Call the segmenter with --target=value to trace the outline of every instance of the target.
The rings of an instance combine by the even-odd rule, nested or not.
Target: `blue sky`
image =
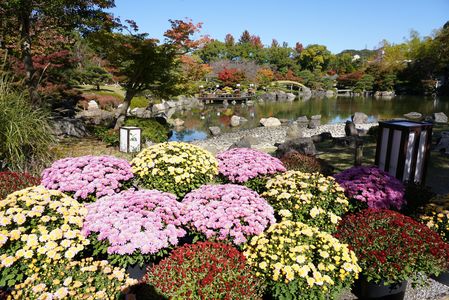
[[[449,0],[380,0],[376,1],[350,0],[296,0],[223,0],[219,1],[209,0],[116,0],[116,7],[111,11],[122,19],[132,19],[136,21],[142,32],[147,32],[153,37],[161,39],[165,30],[170,26],[168,19],[192,18],[194,22],[203,22],[202,34],[207,34],[212,38],[223,40],[227,33],[231,33],[237,39],[246,28],[250,33],[260,36],[264,44],[269,44],[274,37],[281,43],[285,41],[292,45],[299,40],[304,46],[316,43],[326,45],[332,52],[337,53],[345,49],[374,49],[384,38],[390,42],[399,43],[409,36],[410,30],[414,29],[423,36],[430,35],[434,29],[440,28],[449,18]]]

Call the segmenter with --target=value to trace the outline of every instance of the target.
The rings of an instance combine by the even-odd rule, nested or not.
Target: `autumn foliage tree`
[[[223,70],[218,73],[218,79],[226,86],[234,86],[235,84],[243,82],[245,80],[245,76],[243,72],[235,68],[230,69],[224,68]]]

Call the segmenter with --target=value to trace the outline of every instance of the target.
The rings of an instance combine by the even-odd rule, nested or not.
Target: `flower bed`
[[[251,239],[245,247],[244,255],[247,257],[248,263],[257,273],[262,278],[266,280],[273,297],[277,299],[325,299],[328,295],[332,300],[344,287],[349,287],[360,271],[355,254],[348,249],[347,245],[341,243],[329,234],[322,232],[315,228],[302,223],[285,219],[281,222],[273,225],[265,232]],[[291,215],[286,211],[286,216]]]
[[[80,229],[87,211],[80,203],[59,191],[47,190],[42,187],[31,187],[11,194],[5,199],[0,201],[0,286],[11,286],[25,279],[25,275],[29,270],[30,265],[34,260],[37,267],[47,263],[58,264],[65,260],[71,260],[90,242],[82,236]]]
[[[126,189],[129,182],[133,177],[131,167],[127,161],[110,156],[81,156],[83,157],[65,158],[54,162],[50,168],[44,170],[42,174],[42,183],[46,188],[51,189],[59,190],[79,200],[88,201],[94,201],[98,198],[107,195],[112,195]]]
[[[7,172],[0,172],[0,199],[4,199],[8,195],[16,191],[32,186],[36,186],[40,184],[40,178],[35,177],[29,174],[25,173],[10,172],[6,171]]]
[[[262,198],[255,192],[248,188],[242,186],[231,184],[225,184],[223,185],[206,185],[187,194],[183,200],[185,214],[182,219],[182,222],[194,231],[204,235],[207,239],[214,238],[220,240],[228,240],[238,245],[246,242],[248,237],[262,233],[269,225],[275,223],[273,208]]]
[[[445,242],[449,243],[449,210],[445,209],[444,208],[432,203],[427,205],[419,215],[418,220],[425,224],[431,229],[437,232]]]
[[[367,280],[377,283],[383,282],[388,285],[410,279],[414,281],[419,279],[422,274],[430,275],[447,269],[449,253],[449,245],[443,242],[438,234],[411,218],[390,210],[380,209],[367,209],[358,213],[345,217],[339,225],[336,237],[344,243],[348,243],[356,254],[363,271],[362,273]]]
[[[304,173],[297,171],[287,171],[287,172],[276,176],[269,180],[266,185],[266,191],[262,195],[273,207],[277,213],[282,210],[289,210],[292,214],[292,220],[299,221],[317,227],[325,231],[334,231],[341,216],[349,210],[349,203],[343,192],[343,189],[335,181],[332,177],[325,177],[318,173]]]
[[[38,269],[34,272],[21,284],[15,285],[12,295],[12,299],[63,299],[67,298],[72,299],[118,299],[121,293],[126,291],[129,286],[137,282],[131,279],[126,275],[124,270],[110,266],[107,261],[94,261],[90,258],[79,261],[74,261],[67,264],[47,264]],[[33,264],[29,268],[34,269]]]
[[[197,146],[185,143],[174,142],[168,143],[161,143],[147,148],[140,152],[131,162],[133,170],[137,177],[140,184],[146,188],[155,189],[166,192],[170,192],[182,198],[186,193],[207,183],[212,181],[217,172],[218,163],[211,153]]]
[[[170,299],[233,299],[252,300],[261,298],[261,281],[256,278],[252,273],[250,268],[245,263],[245,258],[241,253],[231,246],[226,244],[211,242],[200,242],[190,245],[185,245],[174,250],[171,255],[149,270],[145,278],[146,282],[154,286],[158,292]]]
[[[217,155],[217,159],[219,164],[219,174],[228,182],[239,184],[242,184],[259,192],[261,192],[269,176],[278,173],[287,171],[280,160],[270,155],[260,151],[248,148],[233,148]]]
[[[381,170],[374,166],[368,167],[363,166],[359,167],[353,167],[342,172],[334,176],[337,182],[345,189],[345,193],[348,198],[363,202],[370,208],[383,208],[400,210],[406,203],[404,198],[405,188],[402,182],[389,174]]]
[[[84,222],[83,233],[91,239],[95,250],[94,254],[100,254],[107,255],[108,259],[112,264],[124,267],[137,264],[141,266],[145,263],[167,254],[167,250],[178,244],[180,238],[186,234],[185,230],[181,228],[180,216],[181,206],[174,195],[153,190],[143,190],[137,191],[129,190],[112,196],[107,196],[93,203],[87,205],[88,213]]]

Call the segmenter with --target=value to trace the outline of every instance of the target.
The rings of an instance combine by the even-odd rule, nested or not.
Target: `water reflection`
[[[330,99],[324,98],[312,98],[306,101],[300,100],[292,102],[268,102],[256,103],[252,106],[233,105],[225,108],[222,104],[207,105],[204,109],[179,112],[172,117],[185,120],[185,130],[174,131],[170,140],[187,141],[207,138],[210,126],[219,126],[223,132],[230,132],[245,128],[253,128],[259,126],[260,118],[272,116],[283,120],[294,120],[301,116],[321,115],[322,124],[328,124],[341,123],[349,120],[354,112],[363,112],[367,114],[370,122],[401,117],[406,113],[414,111],[427,115],[441,111],[449,115],[449,98],[443,98],[400,96],[390,100],[371,98],[348,98],[342,97]],[[230,123],[231,115],[239,115],[249,120],[237,128],[231,128]]]

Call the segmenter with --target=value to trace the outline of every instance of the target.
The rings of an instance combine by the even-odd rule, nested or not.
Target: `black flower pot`
[[[441,273],[437,276],[432,275],[431,278],[436,281],[447,286],[449,286],[449,271],[446,271]]]
[[[355,281],[352,292],[360,299],[381,300],[400,300],[404,299],[407,281],[402,282],[388,285],[384,285],[383,282],[377,284],[373,282],[367,282],[363,277]]]

